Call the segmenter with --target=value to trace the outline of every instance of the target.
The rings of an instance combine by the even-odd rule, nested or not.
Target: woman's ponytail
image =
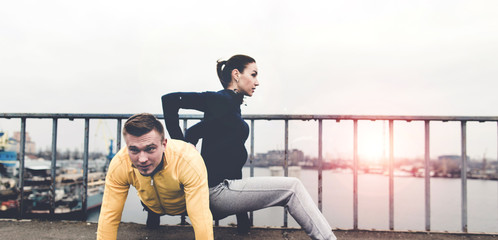
[[[228,87],[229,81],[226,81],[223,75],[223,66],[226,65],[227,61],[225,60],[222,61],[218,60],[217,63],[217,73],[220,81],[222,85],[225,89]]]
[[[217,63],[217,73],[220,81],[223,87],[226,89],[232,80],[232,76],[231,75],[233,70],[237,68],[240,73],[244,73],[243,72],[248,63],[255,63],[255,60],[251,57],[244,55],[235,55],[226,61],[222,61],[218,60]]]

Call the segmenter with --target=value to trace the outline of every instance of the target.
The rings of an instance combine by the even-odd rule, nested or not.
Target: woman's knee
[[[304,185],[302,183],[299,178],[293,177],[285,177],[286,180],[285,180],[289,186],[291,186],[292,190],[293,189],[297,188]]]
[[[302,183],[298,178],[292,177],[271,177],[269,182],[268,183],[273,186],[274,189],[285,190],[292,194],[293,194],[299,191],[304,188],[303,184]]]

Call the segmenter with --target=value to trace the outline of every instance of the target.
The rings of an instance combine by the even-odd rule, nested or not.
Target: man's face
[[[147,176],[151,175],[160,163],[162,159],[164,150],[165,150],[167,139],[161,139],[161,135],[155,130],[150,131],[150,132],[139,137],[128,134],[124,136],[127,146],[130,158],[133,164],[142,175]]]

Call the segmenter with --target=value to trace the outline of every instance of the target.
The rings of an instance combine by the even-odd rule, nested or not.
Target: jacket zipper
[[[156,185],[154,185],[154,180],[152,175],[151,177],[151,186],[153,186],[154,191],[158,200],[160,206],[163,212],[166,213],[166,212],[162,204],[162,202],[156,187]]]

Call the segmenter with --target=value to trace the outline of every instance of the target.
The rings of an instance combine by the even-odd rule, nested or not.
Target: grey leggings
[[[210,206],[214,219],[221,219],[237,213],[253,211],[274,206],[287,206],[289,212],[296,221],[312,239],[336,239],[327,221],[318,209],[299,179],[290,177],[253,177],[239,180],[226,180],[217,186],[210,188]]]

